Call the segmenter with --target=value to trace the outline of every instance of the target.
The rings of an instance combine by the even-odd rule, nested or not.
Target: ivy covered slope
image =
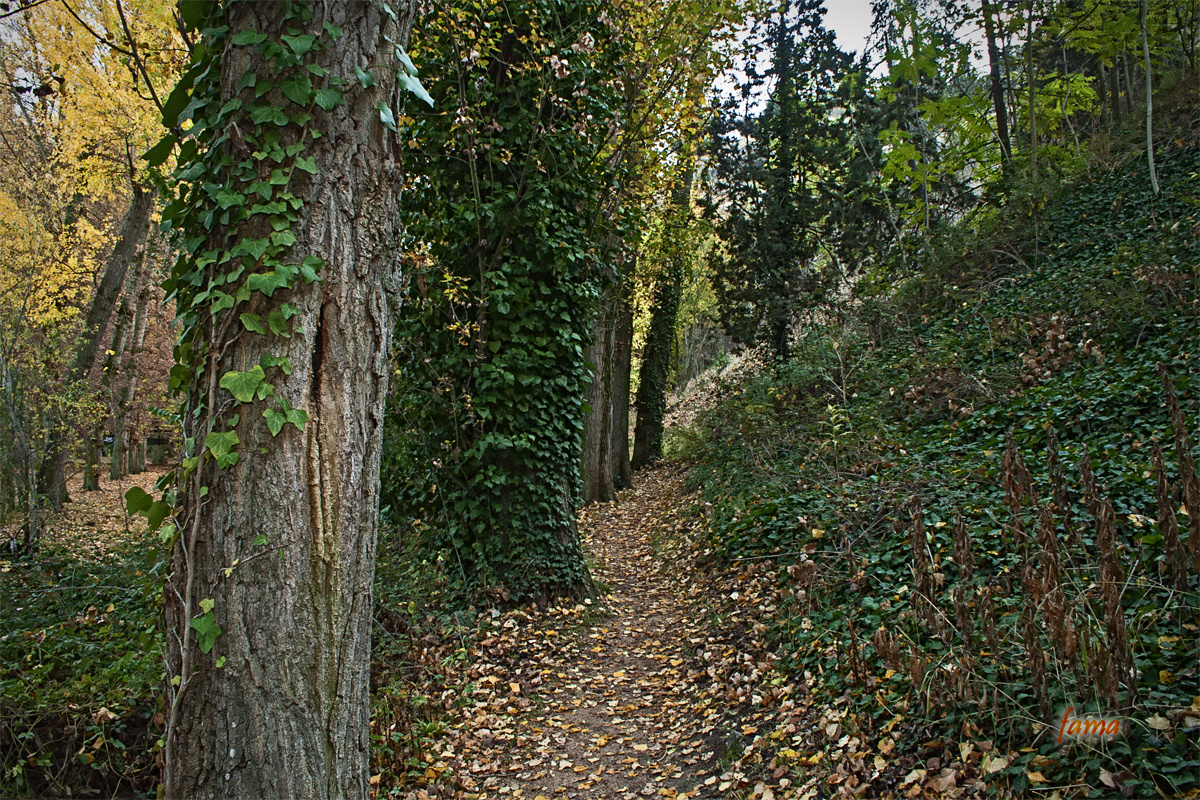
[[[957,779],[1021,793],[1062,786],[1068,794],[1186,795],[1200,788],[1200,493],[1194,461],[1200,457],[1200,300],[1200,147],[1178,143],[1158,153],[1162,195],[1153,195],[1142,157],[1110,171],[1102,167],[973,224],[940,232],[919,272],[888,290],[862,281],[848,323],[811,331],[792,359],[732,390],[729,399],[671,442],[675,453],[696,459],[691,478],[713,505],[712,545],[717,558],[759,558],[774,564],[791,597],[775,618],[775,634],[795,669],[815,675],[814,692],[845,697],[851,723],[868,741],[889,731],[901,751],[958,763]],[[1060,747],[1057,721],[1069,706],[1126,718],[1129,737],[1106,745]]]

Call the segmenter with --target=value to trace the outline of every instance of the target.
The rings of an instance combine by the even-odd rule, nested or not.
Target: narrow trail
[[[618,503],[594,505],[583,512],[580,522],[599,583],[608,587],[607,616],[563,646],[555,682],[538,698],[537,712],[521,716],[516,727],[519,745],[505,754],[521,771],[510,775],[509,794],[514,797],[631,798],[642,796],[704,797],[716,765],[720,741],[711,725],[695,712],[695,685],[687,682],[685,665],[706,638],[696,609],[685,606],[657,565],[651,546],[651,536],[685,495],[680,474],[656,473],[641,481],[640,488],[624,494]]]
[[[690,555],[655,553],[654,539],[679,521],[679,510],[692,504],[679,469],[667,467],[639,473],[636,488],[622,493],[616,503],[592,505],[581,512],[579,524],[596,581],[608,593],[596,602],[482,615],[482,631],[464,678],[477,687],[452,725],[454,744],[431,762],[431,776],[445,767],[461,797],[478,800],[584,798],[627,800],[643,797],[692,798],[728,797],[752,785],[740,768],[742,759],[754,750],[752,720],[760,716],[751,701],[751,681],[771,668],[746,656],[739,637],[748,626],[746,617],[726,595],[712,603],[714,589],[693,576]],[[411,797],[441,797],[437,776]],[[737,669],[745,674],[744,686],[731,677]],[[714,626],[714,608],[720,608],[720,626]],[[760,788],[754,797],[772,798]]]
[[[782,673],[761,621],[784,601],[775,588],[774,567],[751,563],[705,575],[695,564],[707,546],[704,517],[686,513],[698,500],[685,489],[683,471],[670,466],[639,472],[634,489],[623,492],[615,503],[590,505],[579,513],[580,532],[602,597],[592,602],[481,613],[461,671],[443,685],[442,702],[450,716],[439,744],[423,754],[424,778],[405,797],[474,800],[635,800],[639,798],[734,798],[811,800],[818,795],[806,773],[823,755],[803,759],[793,746],[808,751],[807,732],[817,730],[851,748],[859,741],[841,733],[839,710],[813,711],[803,688]]]

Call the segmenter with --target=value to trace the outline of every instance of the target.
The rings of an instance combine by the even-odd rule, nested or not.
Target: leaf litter
[[[582,508],[578,520],[601,596],[594,601],[481,612],[460,632],[468,656],[457,673],[428,669],[411,690],[441,700],[445,724],[396,783],[397,770],[372,777],[376,795],[426,800],[432,798],[550,800],[561,798],[748,798],[752,800],[809,800],[832,797],[972,797],[986,792],[983,775],[1006,766],[1013,757],[988,742],[928,742],[905,753],[896,743],[911,731],[901,709],[872,720],[855,711],[851,695],[830,696],[820,675],[791,669],[768,634],[788,596],[801,590],[802,580],[780,580],[770,560],[717,565],[708,539],[706,508],[684,488],[684,470],[675,465],[639,472],[634,489],[622,492],[616,502]],[[429,639],[426,652],[441,659],[452,646]]]

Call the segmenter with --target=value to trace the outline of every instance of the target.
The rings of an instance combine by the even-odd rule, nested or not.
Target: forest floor
[[[795,785],[796,775],[808,772],[797,747],[815,764],[832,741],[853,752],[859,742],[841,734],[837,709],[814,710],[778,667],[757,617],[771,613],[780,599],[758,563],[746,563],[740,571],[707,574],[694,565],[704,561],[703,511],[685,489],[683,470],[668,466],[638,473],[635,488],[621,493],[616,503],[590,505],[580,512],[580,528],[602,598],[583,604],[480,614],[482,633],[472,646],[462,677],[470,701],[457,709],[441,741],[425,758],[428,768],[419,788],[408,788],[407,797],[422,800],[435,797],[556,799],[561,798],[798,798],[818,797],[815,784]],[[809,741],[814,730],[821,742]]]

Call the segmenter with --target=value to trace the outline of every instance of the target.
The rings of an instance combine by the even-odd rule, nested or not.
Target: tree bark
[[[395,136],[382,125],[375,103],[394,103],[396,62],[392,42],[405,46],[415,9],[414,2],[393,3],[399,23],[371,2],[332,0],[313,3],[313,21],[304,32],[320,36],[322,23],[343,28],[344,36],[316,55],[316,62],[347,82],[345,105],[314,113],[313,127],[324,132],[304,153],[316,159],[317,170],[305,188],[293,253],[322,257],[321,281],[252,300],[252,312],[285,301],[296,307],[290,339],[248,334],[233,324],[203,330],[211,346],[202,380],[190,390],[193,404],[213,408],[220,374],[255,363],[266,352],[290,359],[291,375],[270,375],[276,395],[309,415],[303,430],[288,424],[273,438],[263,417],[264,401],[241,405],[235,429],[240,441],[237,465],[218,471],[209,457],[189,477],[166,596],[169,670],[180,684],[168,697],[164,782],[168,798],[367,798],[370,794],[369,678],[373,583],[384,406],[393,326],[391,307],[400,277],[398,198],[402,181]],[[225,8],[230,35],[252,30],[282,35],[284,4],[239,2]],[[228,48],[220,65],[221,102],[235,96],[237,83],[249,70],[270,74],[255,47]],[[221,633],[209,653],[202,653],[188,624],[201,614],[200,600],[209,598]],[[232,243],[251,232],[215,226],[212,234]],[[377,84],[360,89],[353,68],[371,68]],[[186,435],[204,437],[200,423],[185,417]],[[265,547],[251,544],[259,533],[267,538]]]
[[[70,381],[86,380],[91,373],[100,351],[100,344],[125,281],[128,267],[138,253],[147,232],[155,196],[154,191],[134,183],[131,202],[117,239],[107,261],[104,274],[94,297],[82,330],[80,344],[69,374]],[[46,457],[39,472],[40,490],[55,509],[68,500],[65,484],[69,449],[59,436],[48,447]]]
[[[985,32],[990,68],[990,87],[996,119],[997,134],[1001,147],[1002,161],[1006,170],[1013,154],[1008,130],[1007,107],[1001,70],[1001,56],[997,45],[993,3],[989,0],[982,0],[982,13],[985,25]]]
[[[618,489],[632,488],[632,476],[629,441],[629,421],[631,386],[632,347],[634,311],[632,301],[625,290],[621,292],[614,341],[614,351],[612,381],[613,393],[610,455],[614,486]]]
[[[612,400],[614,392],[613,382],[618,286],[615,282],[603,290],[593,328],[593,341],[587,348],[585,357],[593,366],[593,377],[584,398],[591,411],[584,415],[581,470],[582,486],[581,499],[584,504],[595,502],[609,502],[616,497],[611,457],[613,414]]]

